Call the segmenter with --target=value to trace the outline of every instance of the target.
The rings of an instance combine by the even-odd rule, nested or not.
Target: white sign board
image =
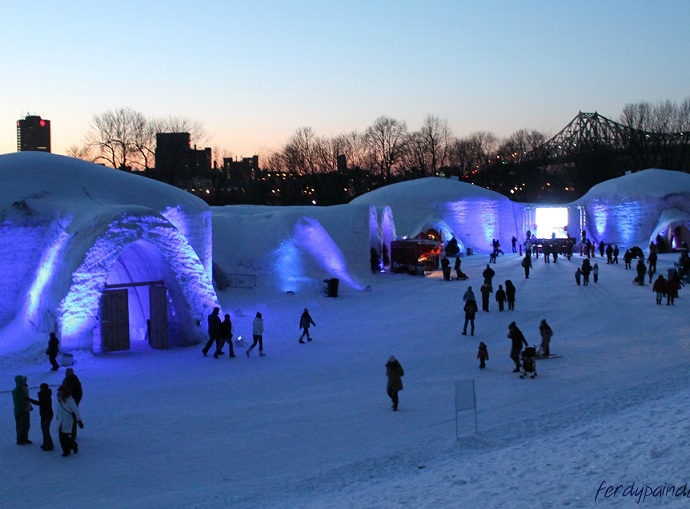
[[[459,380],[455,381],[455,405],[456,427],[456,441],[459,437],[458,432],[458,412],[468,410],[475,410],[475,435],[477,431],[477,421],[476,400],[474,380],[472,379],[468,379],[466,380]]]
[[[455,408],[456,412],[474,409],[476,408],[476,403],[474,381],[473,379],[469,379],[465,380],[459,380],[455,381]]]

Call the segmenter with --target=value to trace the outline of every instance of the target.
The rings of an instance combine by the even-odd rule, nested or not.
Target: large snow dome
[[[211,212],[208,206],[193,195],[159,182],[76,159],[38,152],[25,152],[0,156],[0,176],[3,185],[0,191],[0,305],[0,351],[21,348],[40,338],[45,341],[49,331],[57,331],[63,348],[90,348],[95,351],[127,349],[130,339],[162,348],[198,342],[204,332],[197,325],[218,302],[212,284]]]
[[[382,218],[382,234],[384,238],[391,237],[386,231],[394,225],[394,230],[398,235],[412,237],[431,228],[442,233],[444,243],[455,237],[462,251],[470,246],[474,251],[491,251],[492,239],[499,239],[504,246],[510,244],[510,239],[514,235],[520,238],[523,205],[513,203],[506,197],[493,191],[477,186],[459,181],[435,177],[430,177],[409,181],[405,181],[380,188],[353,199],[351,204],[368,204],[376,206]]]
[[[586,229],[589,238],[610,243],[618,243],[626,246],[635,245],[646,246],[659,235],[668,239],[673,235],[676,242],[685,241],[690,243],[688,228],[690,224],[690,174],[675,171],[656,169],[648,169],[609,180],[594,186],[581,198],[570,205],[582,207],[584,212]]]
[[[216,268],[216,280],[230,278],[234,275],[249,275],[255,277],[258,286],[275,288],[281,291],[295,291],[308,288],[317,289],[323,288],[323,278],[337,278],[346,286],[357,290],[364,287],[360,280],[369,270],[369,249],[372,237],[376,235],[376,218],[374,210],[373,225],[369,206],[363,205],[339,205],[326,207],[304,206],[280,206],[234,205],[230,206],[213,207],[214,264]]]

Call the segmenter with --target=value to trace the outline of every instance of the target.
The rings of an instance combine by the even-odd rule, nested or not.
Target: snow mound
[[[208,210],[208,206],[199,198],[182,190],[158,181],[73,158],[40,152],[19,152],[0,156],[0,174],[3,184],[0,194],[0,210],[10,209],[53,216],[62,213],[74,213],[81,210],[88,211],[96,207],[111,205],[136,205],[162,212],[172,204],[180,205],[185,213],[201,213]]]
[[[690,195],[690,174],[677,171],[658,169],[648,169],[605,181],[594,186],[581,198],[572,203],[572,205],[580,205],[596,199],[611,202],[617,202],[623,200],[661,200],[671,195],[680,194]]]

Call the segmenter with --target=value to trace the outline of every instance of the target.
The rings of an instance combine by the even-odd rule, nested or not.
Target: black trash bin
[[[326,284],[326,295],[329,297],[337,297],[338,293],[339,279],[334,278],[323,280]]]

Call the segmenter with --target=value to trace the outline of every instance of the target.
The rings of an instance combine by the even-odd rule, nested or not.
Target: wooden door
[[[117,289],[104,291],[101,298],[101,330],[102,348],[104,352],[126,350],[130,349],[129,317],[128,300],[128,289]]]
[[[150,314],[149,327],[149,342],[151,347],[159,349],[168,349],[168,327],[167,304],[167,295],[166,288],[161,286],[149,286],[149,293]]]

